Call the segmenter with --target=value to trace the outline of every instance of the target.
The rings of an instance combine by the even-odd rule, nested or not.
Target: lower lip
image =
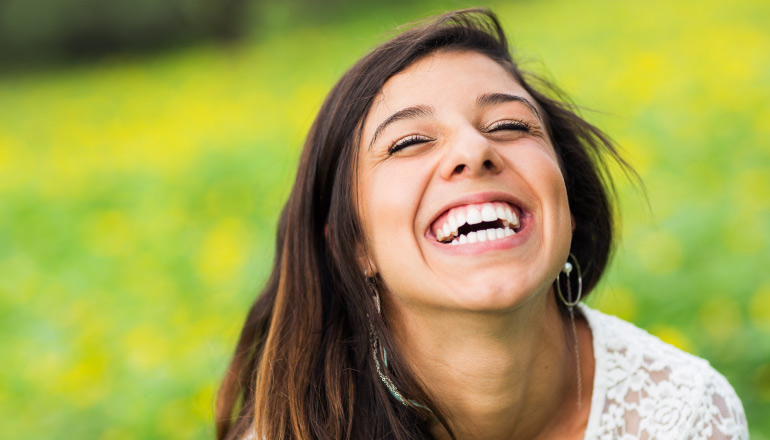
[[[489,241],[481,241],[474,243],[470,243],[454,245],[441,243],[432,236],[429,237],[429,241],[435,246],[443,251],[453,254],[462,255],[480,254],[489,251],[510,249],[518,246],[524,243],[531,234],[531,229],[532,218],[528,214],[520,219],[521,225],[520,230],[513,235],[500,239]]]

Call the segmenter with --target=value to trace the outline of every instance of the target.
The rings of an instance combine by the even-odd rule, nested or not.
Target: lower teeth
[[[463,234],[455,238],[451,241],[451,245],[466,244],[487,241],[492,241],[514,235],[516,231],[508,227],[503,228],[489,229],[486,230],[474,231],[467,234]]]

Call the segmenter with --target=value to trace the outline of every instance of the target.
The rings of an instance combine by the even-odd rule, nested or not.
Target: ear
[[[376,276],[378,273],[377,267],[373,260],[366,251],[363,245],[357,245],[356,257],[358,265],[363,276],[370,278]]]
[[[357,258],[359,267],[361,268],[361,274],[367,278],[371,278],[377,275],[378,271],[376,265],[368,255],[359,247],[358,254]]]
[[[376,265],[367,254],[362,246],[358,244],[356,254],[357,264],[362,275],[366,277],[373,277],[378,273]],[[331,234],[333,230],[333,225],[327,223],[324,227],[324,238],[327,243],[327,246],[333,250],[332,236]]]
[[[570,214],[571,220],[571,229],[573,234],[576,228],[576,222],[573,214],[572,213]]]

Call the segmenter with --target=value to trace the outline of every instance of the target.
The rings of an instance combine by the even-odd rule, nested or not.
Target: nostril
[[[484,168],[488,170],[494,170],[497,168],[496,166],[491,160],[487,159],[483,164]]]
[[[453,173],[454,174],[460,175],[464,171],[465,165],[463,164],[459,164],[454,168]]]

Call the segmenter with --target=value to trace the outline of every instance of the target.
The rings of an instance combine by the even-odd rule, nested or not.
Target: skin
[[[499,64],[482,54],[465,51],[441,51],[425,57],[387,81],[365,120],[360,141],[360,161],[357,178],[360,216],[367,241],[362,265],[379,274],[385,286],[384,313],[411,367],[443,408],[458,439],[583,438],[589,412],[593,369],[590,329],[582,318],[577,321],[583,380],[582,408],[578,410],[574,350],[569,332],[555,302],[552,284],[568,257],[573,226],[564,183],[553,146],[546,133],[534,100]],[[437,242],[431,223],[448,208],[473,202],[511,201],[522,210],[522,231],[499,241],[453,246]],[[494,94],[512,96],[516,99],[490,100],[481,105],[478,98]],[[404,117],[383,125],[394,114],[407,108],[416,108]],[[435,438],[449,438],[438,423],[434,429]]]

